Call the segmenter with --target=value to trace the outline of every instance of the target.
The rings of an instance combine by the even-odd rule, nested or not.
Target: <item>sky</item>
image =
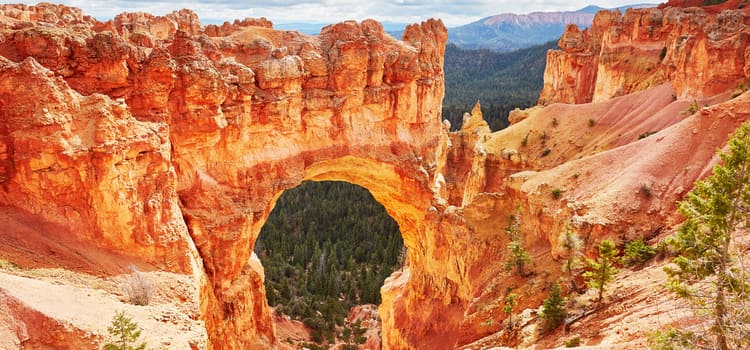
[[[265,17],[275,23],[334,23],[349,19],[360,20],[371,18],[381,21],[401,23],[416,23],[432,17],[441,18],[447,27],[455,27],[475,21],[488,16],[504,13],[512,13],[523,14],[538,11],[571,11],[593,4],[607,8],[640,2],[636,0],[553,0],[549,1],[533,0],[473,0],[461,1],[439,0],[428,1],[410,0],[222,0],[191,0],[185,1],[155,0],[47,0],[81,8],[88,14],[100,20],[107,20],[122,12],[147,12],[157,15],[161,15],[183,8],[190,8],[198,14],[203,24],[216,23],[249,17]],[[20,0],[24,4],[34,4],[39,1]]]

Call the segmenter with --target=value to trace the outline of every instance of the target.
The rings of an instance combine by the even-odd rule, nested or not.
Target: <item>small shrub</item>
[[[515,269],[518,275],[522,277],[526,277],[527,275],[525,268],[531,261],[531,257],[530,255],[523,246],[522,242],[520,238],[516,238],[509,243],[508,248],[510,255],[509,260],[506,261],[504,265],[506,270],[510,270]]]
[[[639,140],[643,139],[652,135],[658,132],[656,131],[649,131],[639,134],[638,139]]]
[[[14,270],[18,269],[18,265],[10,261],[4,259],[0,259],[0,270]]]
[[[555,117],[553,117],[552,124],[554,126],[558,126],[559,124],[558,119]]]
[[[528,142],[528,138],[529,134],[527,133],[523,139],[522,138],[521,145],[525,147],[526,145],[527,147]]]
[[[321,346],[317,344],[313,343],[304,343],[303,342],[302,347],[305,348],[312,350],[324,350],[328,349],[324,346]],[[315,340],[314,338],[313,340]]]
[[[545,130],[540,136],[541,141],[544,143],[549,139],[549,135]]]
[[[551,190],[551,194],[553,199],[559,199],[561,196],[563,191],[562,190],[558,188],[555,188]]]
[[[140,344],[136,344],[141,334],[141,331],[136,323],[131,319],[125,315],[124,311],[117,311],[112,321],[111,325],[107,329],[109,334],[114,340],[113,342],[105,344],[103,350],[144,350],[146,347],[146,342],[141,342]]]
[[[704,0],[701,5],[702,6],[709,6],[721,4],[727,1],[728,0]]]
[[[576,282],[576,276],[583,263],[581,259],[582,255],[581,250],[583,246],[583,242],[570,224],[566,224],[564,232],[560,236],[558,241],[560,246],[565,249],[565,260],[561,269],[567,274],[567,279],[572,289],[579,293],[583,292]]]
[[[580,173],[578,172],[577,172],[573,174],[573,178],[576,179],[578,179],[580,177]]]
[[[551,153],[551,149],[549,148],[547,148],[542,152],[541,157],[544,157],[550,154]]]
[[[647,335],[648,341],[649,349],[654,350],[676,350],[691,349],[695,348],[694,339],[695,337],[693,333],[681,331],[670,326],[663,330],[657,330]]]
[[[750,88],[750,81],[746,81],[748,82],[739,82],[737,87],[736,88],[733,92],[731,96],[733,98],[737,97],[742,94]]]
[[[661,239],[657,244],[655,249],[656,255],[659,259],[664,258],[670,256],[674,256],[676,252],[672,250],[668,242],[668,239]]]
[[[686,110],[684,110],[681,114],[689,116],[694,114],[698,111],[700,107],[697,101],[696,100],[692,100],[694,101],[688,106]]]
[[[588,123],[589,127],[594,127],[596,124],[596,120],[592,118],[589,118]]]
[[[627,266],[639,265],[643,264],[652,258],[656,255],[656,250],[645,243],[642,239],[638,239],[627,243],[624,250],[624,255],[622,259],[623,264]]]
[[[564,342],[565,347],[571,348],[572,347],[577,347],[581,345],[581,341],[580,337],[574,337]]]
[[[506,270],[510,270],[515,269],[519,276],[526,277],[527,275],[525,268],[531,261],[531,255],[525,250],[520,232],[520,213],[517,212],[516,215],[509,215],[508,220],[509,220],[509,224],[506,230],[510,240],[508,244],[509,255],[508,260],[504,263]]]
[[[667,52],[667,48],[666,46],[661,50],[660,57],[660,61],[665,59],[664,58],[666,57]]]
[[[555,329],[561,325],[567,315],[564,305],[564,299],[561,293],[561,287],[559,283],[555,283],[551,288],[549,297],[544,300],[540,316],[544,321],[544,330],[551,330]]]
[[[136,267],[132,266],[131,267],[132,272],[125,282],[125,292],[131,304],[143,306],[148,305],[153,292],[153,286],[144,273],[139,271]]]
[[[643,183],[640,185],[639,192],[640,193],[647,198],[649,198],[653,196],[652,190],[650,185],[646,183]]]
[[[514,324],[513,319],[513,310],[516,306],[518,302],[517,300],[518,298],[515,293],[511,293],[506,296],[504,307],[503,305],[503,312],[505,313],[507,320],[507,325],[508,329],[512,329]]]

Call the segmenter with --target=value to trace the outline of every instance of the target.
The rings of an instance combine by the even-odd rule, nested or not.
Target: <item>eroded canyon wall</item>
[[[730,131],[748,118],[748,93],[729,101],[729,92],[745,75],[745,15],[740,11],[717,14],[696,9],[644,9],[625,13],[600,12],[591,28],[582,32],[571,26],[560,41],[564,52],[550,52],[541,102],[597,102],[577,105],[557,104],[516,112],[510,128],[492,134],[478,107],[465,118],[462,129],[452,134],[439,118],[443,92],[443,57],[447,31],[439,20],[406,27],[402,42],[390,37],[376,21],[346,22],[325,27],[317,37],[277,30],[265,19],[202,26],[194,13],[184,10],[165,15],[125,14],[103,23],[65,6],[0,5],[0,193],[1,215],[20,218],[42,239],[64,243],[88,264],[62,266],[95,274],[121,273],[108,252],[144,268],[191,275],[200,296],[198,318],[204,320],[213,349],[274,348],[278,343],[263,289],[263,270],[252,252],[258,234],[280,194],[304,180],[341,180],[365,186],[399,224],[408,250],[408,267],[390,277],[382,289],[383,347],[393,349],[451,349],[503,332],[502,300],[510,289],[522,296],[518,309],[537,309],[549,285],[560,276],[560,233],[571,224],[585,240],[589,256],[603,237],[621,241],[657,235],[675,224],[674,205],[710,167]],[[530,280],[506,270],[508,215],[518,215],[524,244],[533,257]],[[14,237],[18,250],[2,244],[3,255],[34,265],[31,256],[46,251],[28,238]],[[692,98],[725,92],[722,96],[700,101],[711,105],[690,116],[682,115]],[[514,345],[512,339],[499,339],[492,344]],[[626,341],[630,335],[611,334],[616,341]],[[56,230],[33,230],[43,224]],[[717,59],[730,63],[717,69]],[[639,134],[658,132],[642,140]]]
[[[559,103],[581,103],[601,101],[639,91],[667,82],[674,86],[676,97],[683,99],[702,99],[732,89],[745,82],[746,49],[750,40],[748,9],[737,5],[721,10],[712,8],[673,6],[678,4],[668,3],[658,8],[630,9],[623,14],[619,11],[600,11],[589,28],[582,31],[574,24],[568,27],[558,43],[560,50],[552,50],[548,52],[543,89],[539,100],[540,104]]]
[[[441,22],[433,20],[407,27],[401,42],[387,35],[377,21],[347,22],[325,27],[319,36],[273,30],[266,20],[245,20],[219,26],[200,26],[196,14],[185,10],[162,16],[123,14],[108,22],[99,22],[75,9],[54,5],[2,5],[2,43],[3,169],[2,204],[32,213],[37,219],[58,224],[65,230],[58,239],[92,241],[102,250],[121,252],[156,269],[194,274],[204,284],[200,309],[215,349],[273,347],[276,341],[262,283],[263,273],[251,256],[256,237],[280,193],[306,179],[347,181],[367,187],[397,221],[412,252],[413,276],[409,284],[416,294],[440,300],[442,306],[423,314],[406,316],[405,324],[422,324],[414,332],[438,333],[442,328],[428,320],[450,307],[460,276],[441,262],[447,248],[424,223],[433,199],[440,147],[445,147],[446,131],[439,118],[443,92],[443,56],[447,32]],[[406,346],[423,335],[406,330]]]

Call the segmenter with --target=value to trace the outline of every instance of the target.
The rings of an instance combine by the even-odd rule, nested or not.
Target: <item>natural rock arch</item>
[[[419,251],[422,244],[422,237],[426,231],[424,227],[424,216],[430,203],[429,188],[424,187],[425,183],[424,179],[412,177],[413,174],[398,174],[405,169],[400,169],[392,164],[375,162],[371,159],[361,158],[350,156],[343,156],[314,163],[305,169],[302,181],[339,181],[357,185],[367,189],[373,196],[376,201],[383,205],[387,212],[399,225],[404,244],[413,251]],[[262,219],[252,225],[251,231],[253,245],[275,204],[283,190],[272,196],[268,208]],[[243,292],[251,299],[257,301],[265,301],[265,291],[263,283],[248,286]],[[254,318],[269,320],[265,315],[261,317],[254,314]],[[254,277],[249,279],[257,282],[261,278]],[[262,275],[262,270],[258,269],[254,271]],[[420,165],[415,159],[414,165]],[[250,264],[257,269],[258,265]],[[391,323],[388,327],[394,327]],[[400,164],[405,165],[408,161]]]
[[[622,60],[599,62],[599,71],[631,82],[634,94],[583,106],[557,104],[516,113],[513,126],[492,134],[477,109],[457,133],[448,133],[438,118],[443,91],[443,49],[447,34],[443,24],[433,20],[406,28],[403,43],[387,36],[375,21],[346,22],[326,27],[318,37],[273,30],[269,21],[252,19],[202,27],[196,15],[186,9],[163,16],[124,14],[104,23],[62,5],[33,5],[0,5],[0,163],[0,215],[14,219],[23,229],[0,236],[29,255],[44,255],[53,265],[98,275],[122,274],[117,263],[134,261],[155,271],[178,273],[194,282],[185,296],[189,316],[204,320],[214,349],[270,348],[276,345],[259,274],[249,257],[255,238],[279,194],[306,179],[339,179],[367,186],[399,222],[409,248],[410,270],[393,276],[382,289],[383,347],[394,349],[447,349],[469,344],[501,330],[497,311],[508,287],[523,295],[517,309],[539,307],[542,290],[559,276],[557,236],[569,220],[574,224],[592,252],[600,238],[637,239],[675,222],[674,205],[697,178],[705,175],[729,132],[749,117],[747,93],[687,117],[680,114],[691,101],[674,101],[674,97],[701,97],[726,90],[744,78],[746,36],[744,25],[709,33],[683,25],[693,10],[664,9],[668,21],[652,35],[641,35],[640,18],[659,18],[655,9],[627,11],[625,21],[607,21],[621,15],[600,13],[596,24],[628,34],[602,38],[604,51],[639,52],[657,63],[665,45],[668,49],[658,69],[616,72]],[[614,92],[619,85],[579,84],[584,94],[557,85],[571,69],[591,78],[598,62],[565,68],[565,55],[586,54],[576,51],[550,55],[546,81],[554,83],[541,94],[555,100],[591,100],[591,90]],[[505,273],[507,215],[521,209],[522,231],[539,273],[531,284]],[[699,43],[712,42],[710,58],[684,66],[670,64],[695,55],[706,45],[681,46],[683,36],[696,30]],[[713,22],[745,16],[734,11],[728,15],[700,14]],[[637,190],[646,178],[655,190],[646,201]],[[729,70],[710,69],[726,57],[734,58]],[[659,129],[661,136],[639,140],[638,133]],[[711,72],[702,79],[692,79],[694,70]],[[659,160],[675,160],[692,164],[688,168]],[[563,189],[560,199],[551,198],[550,189]],[[63,262],[55,253],[76,257]],[[559,121],[559,127],[548,129],[551,121]],[[585,119],[597,117],[595,127]]]
[[[207,292],[207,327],[212,338],[233,342],[238,347],[269,345],[275,341],[261,280],[248,262],[257,236],[280,193],[307,179],[333,179],[356,183],[370,190],[402,227],[408,246],[415,247],[427,230],[419,226],[433,199],[432,185],[440,162],[438,151],[445,143],[446,131],[438,118],[442,97],[442,61],[446,31],[440,22],[432,21],[407,28],[405,37],[410,44],[400,43],[384,35],[378,23],[365,21],[361,24],[348,22],[328,27],[310,44],[331,45],[329,51],[317,51],[303,44],[298,55],[278,52],[255,67],[259,90],[255,90],[249,113],[237,115],[222,112],[235,108],[225,99],[219,107],[208,102],[173,106],[171,126],[172,158],[177,174],[177,190],[183,215],[200,255],[211,285]],[[181,103],[195,100],[190,90],[210,97],[216,80],[187,72],[178,80],[187,86],[169,99]],[[176,37],[174,47],[190,47],[192,38]],[[203,64],[191,55],[180,65]],[[316,64],[328,69],[315,76]],[[288,75],[296,70],[305,73]]]
[[[2,43],[0,91],[14,98],[3,101],[4,123],[0,129],[3,153],[0,182],[3,186],[2,201],[66,228],[68,237],[93,242],[103,249],[123,252],[162,270],[192,274],[200,285],[200,311],[215,349],[273,347],[276,342],[261,280],[250,258],[255,239],[280,193],[304,180],[337,179],[367,187],[402,227],[413,268],[408,283],[423,300],[437,300],[438,307],[407,315],[390,312],[408,295],[400,293],[385,298],[384,329],[396,329],[394,322],[412,325],[407,332],[385,332],[384,339],[394,347],[413,347],[429,333],[454,335],[459,319],[447,317],[448,323],[434,324],[430,318],[448,309],[459,310],[467,295],[457,298],[461,276],[438,260],[447,257],[448,241],[436,237],[425,219],[437,216],[433,206],[447,190],[440,170],[445,167],[448,143],[447,130],[439,118],[443,92],[443,57],[447,31],[439,20],[406,27],[403,43],[388,36],[377,21],[347,22],[325,27],[319,36],[271,30],[268,22],[248,20],[220,26],[201,27],[192,11],[180,11],[161,17],[144,14],[124,14],[104,24],[62,5],[9,5],[2,8],[6,17],[41,18],[59,25],[54,30],[20,27]],[[53,135],[15,132],[28,129],[54,131]],[[30,82],[21,95],[15,90],[17,81]],[[35,42],[57,49],[38,51]]]

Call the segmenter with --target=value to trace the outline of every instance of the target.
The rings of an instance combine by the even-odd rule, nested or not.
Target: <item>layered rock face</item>
[[[84,15],[78,10],[56,5],[3,5],[0,82],[2,100],[3,182],[2,204],[31,213],[38,220],[62,226],[61,240],[93,241],[99,249],[123,253],[151,268],[196,275],[196,288],[202,288],[201,311],[215,349],[273,347],[276,341],[263,286],[262,267],[252,261],[251,251],[260,229],[281,192],[307,179],[348,181],[367,187],[398,221],[413,252],[416,278],[409,285],[438,299],[452,298],[440,248],[425,237],[433,232],[422,223],[433,199],[438,153],[445,131],[438,117],[443,93],[442,68],[446,30],[438,20],[407,27],[402,43],[385,34],[381,25],[373,21],[342,23],[326,27],[318,37],[271,30],[269,21],[248,20],[203,28],[194,13],[185,10],[160,17],[143,14],[123,14],[104,24]],[[437,310],[408,318],[422,332],[438,332],[443,328],[424,318]]]
[[[745,81],[746,49],[750,43],[749,10],[737,4],[722,11],[716,8],[680,7],[681,4],[669,3],[658,8],[630,9],[624,15],[617,11],[602,11],[597,14],[591,27],[581,32],[575,25],[569,26],[558,43],[562,50],[551,50],[548,54],[544,87],[539,100],[540,104],[556,103],[583,103],[603,100],[636,92],[667,82],[672,82],[678,98],[701,99],[735,88],[741,82]]]
[[[728,101],[729,93],[699,102],[711,105],[688,117],[682,114],[691,101],[674,97],[698,97],[732,89],[744,75],[745,26],[742,12],[712,14],[690,9],[639,10],[625,14],[601,12],[590,30],[581,32],[571,27],[561,40],[565,53],[550,53],[543,102],[602,102],[576,105],[555,104],[514,113],[512,127],[492,134],[477,108],[465,118],[462,130],[452,134],[439,118],[443,91],[443,57],[447,31],[439,20],[407,27],[402,41],[391,39],[375,21],[346,22],[328,26],[317,36],[273,30],[269,21],[253,19],[203,27],[194,13],[184,10],[164,16],[125,13],[108,22],[99,22],[72,8],[45,5],[0,5],[0,221],[15,223],[0,238],[1,256],[25,267],[59,266],[93,275],[118,275],[126,264],[188,276],[199,299],[194,317],[204,321],[210,349],[275,348],[278,344],[263,285],[263,268],[252,252],[256,238],[280,194],[304,180],[340,180],[367,187],[399,224],[408,251],[408,267],[391,275],[381,290],[382,347],[388,349],[452,349],[471,344],[532,345],[534,331],[522,340],[504,335],[502,302],[509,290],[521,296],[518,307],[531,319],[549,287],[560,275],[560,234],[569,223],[586,242],[584,250],[592,256],[600,239],[626,240],[660,235],[680,220],[674,216],[675,204],[699,177],[706,176],[730,130],[749,118],[749,93]],[[505,231],[510,213],[519,216],[524,244],[534,258],[531,279],[517,276],[504,268],[509,238]],[[55,340],[45,340],[29,320],[48,319],[20,301],[18,290],[13,300],[4,298],[2,323],[26,325],[22,333],[34,344],[56,346]],[[644,334],[615,331],[590,337],[592,342],[627,344]],[[679,61],[703,50],[705,59]],[[665,47],[665,59],[653,60]],[[706,68],[693,80],[689,73]],[[717,69],[717,59],[730,63]],[[639,134],[659,132],[643,140]]]

